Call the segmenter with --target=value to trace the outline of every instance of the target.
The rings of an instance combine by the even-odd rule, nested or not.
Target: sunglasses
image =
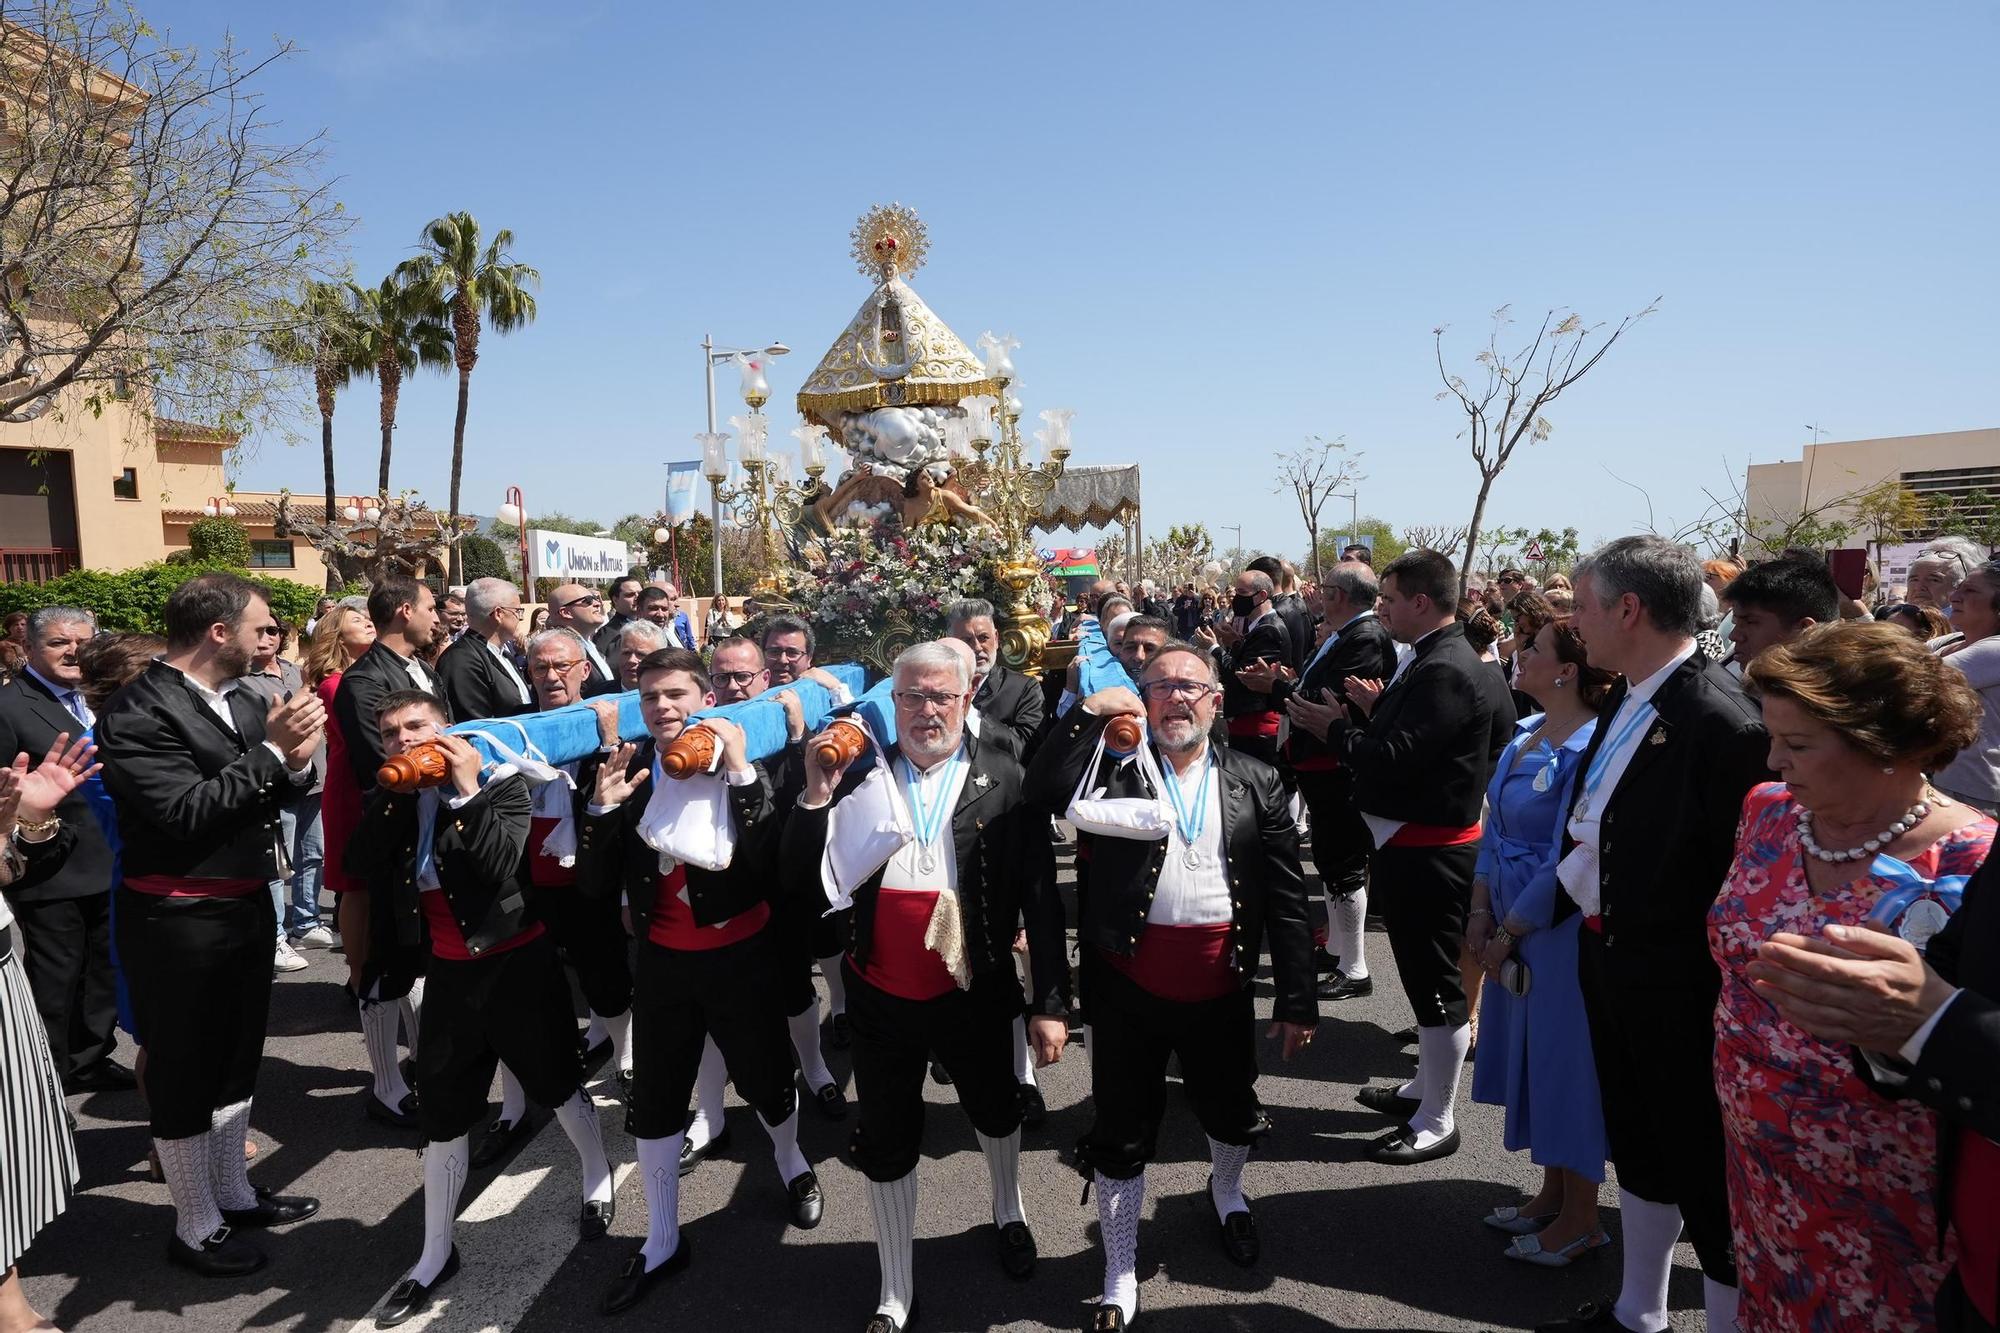
[[[601,605],[603,601],[601,595],[593,593],[562,603],[559,609],[567,609],[571,607],[583,605]]]

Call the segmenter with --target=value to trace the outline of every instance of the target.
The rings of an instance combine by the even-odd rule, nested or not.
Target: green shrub
[[[79,570],[48,582],[36,584],[0,584],[0,615],[55,605],[77,606],[94,612],[99,628],[164,633],[164,605],[173,591],[188,579],[217,568],[242,575],[243,569],[219,563],[160,561],[124,571]],[[319,590],[283,578],[264,581],[276,616],[286,624],[301,625],[313,615]]]
[[[513,573],[506,556],[497,542],[480,534],[472,533],[460,539],[460,552],[463,582],[467,584],[481,577],[494,577],[512,581]]]
[[[185,563],[241,568],[248,565],[251,552],[250,541],[246,528],[227,517],[208,517],[191,523],[188,530],[189,560]]]

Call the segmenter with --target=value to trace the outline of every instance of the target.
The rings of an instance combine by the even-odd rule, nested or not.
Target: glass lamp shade
[[[225,504],[221,508],[222,516],[232,518],[236,517],[238,512],[237,508],[231,504]]]
[[[513,506],[503,506],[498,516],[501,521],[518,527],[520,523],[520,512],[518,508]],[[349,522],[359,521],[360,511],[358,507],[350,504],[344,507],[342,511],[343,518]],[[512,518],[506,517],[510,509],[513,514]]]
[[[1023,411],[1023,404],[1014,387],[1010,383],[1002,409],[1007,418],[1018,419]]]
[[[364,518],[371,523],[378,521],[382,515],[382,510],[378,505],[370,504],[364,511]]]
[[[702,472],[705,478],[715,484],[727,480],[729,469],[726,447],[729,436],[723,432],[701,432],[693,437],[702,449]]]
[[[206,516],[211,517],[217,516],[219,511],[216,503],[212,499],[204,504],[203,508],[203,512]]]
[[[965,410],[969,437],[974,440],[989,440],[993,439],[994,414],[999,405],[998,399],[989,394],[980,394],[961,399],[960,406]]]
[[[671,530],[664,526],[654,528],[653,539],[656,545],[664,545],[668,543],[672,536]]]
[[[730,416],[729,424],[737,430],[738,440],[739,460],[746,465],[760,465],[766,457],[766,440],[769,421],[760,414],[753,414],[747,417]]]
[[[989,378],[994,378],[1011,380],[1016,373],[1009,353],[1020,345],[1018,340],[1010,335],[997,336],[988,330],[977,340],[981,350],[985,369]]]
[[[772,453],[768,459],[774,485],[781,489],[791,483],[791,457],[786,454]]]
[[[763,358],[737,354],[735,358],[741,375],[741,395],[746,404],[756,410],[770,400],[771,390],[765,375]]]
[[[825,467],[825,458],[823,441],[828,432],[826,427],[813,423],[806,423],[788,432],[798,441],[802,465],[809,471]]]
[[[501,505],[496,512],[497,521],[508,526],[521,527],[524,517],[520,506],[509,502]],[[349,506],[346,512],[350,520],[358,516],[353,507]]]
[[[944,434],[949,456],[955,460],[964,460],[972,456],[970,425],[968,419],[963,416],[950,416],[944,420]]]

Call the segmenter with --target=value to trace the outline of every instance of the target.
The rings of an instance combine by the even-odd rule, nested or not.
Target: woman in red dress
[[[1918,1330],[1934,1327],[1933,1299],[1953,1260],[1938,1236],[1936,1123],[1922,1105],[1880,1097],[1857,1075],[1853,1049],[1813,1038],[1780,1017],[1754,965],[1761,942],[1782,931],[1817,939],[1828,924],[1892,929],[1920,947],[1956,907],[1963,883],[1985,857],[1995,835],[1994,821],[1931,790],[1924,775],[1977,734],[1978,699],[1906,633],[1888,625],[1850,622],[1822,627],[1759,656],[1746,672],[1746,686],[1761,697],[1778,782],[1754,788],[1746,798],[1733,867],[1710,917],[1710,946],[1722,973],[1714,1069],[1728,1140],[1728,1181],[1741,1289],[1740,1324],[1745,1330]]]

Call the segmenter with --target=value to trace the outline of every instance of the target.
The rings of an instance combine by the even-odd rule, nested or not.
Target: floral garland
[[[961,598],[978,597],[1001,603],[1005,592],[994,573],[1005,551],[996,534],[985,528],[968,529],[944,524],[923,526],[912,532],[891,521],[864,526],[843,526],[804,551],[804,567],[793,566],[782,574],[787,600],[812,622],[816,637],[847,650],[864,649],[898,621],[907,622],[918,639],[942,636],[948,607]]]

